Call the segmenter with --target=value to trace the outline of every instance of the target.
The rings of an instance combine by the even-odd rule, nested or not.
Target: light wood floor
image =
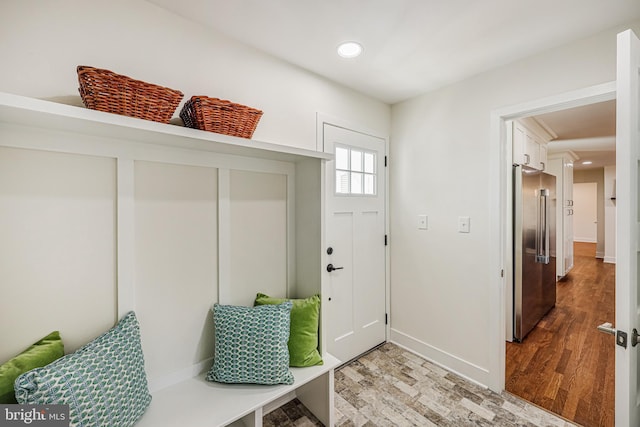
[[[556,307],[545,316],[521,344],[507,342],[506,390],[529,401],[586,427],[599,426],[614,426],[614,337],[597,331],[596,327],[605,322],[614,322],[615,278],[615,266],[595,258],[595,244],[575,243],[574,248],[574,267],[566,278],[558,282]]]

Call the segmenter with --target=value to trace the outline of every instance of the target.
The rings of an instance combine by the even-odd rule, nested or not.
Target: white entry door
[[[617,188],[616,275],[616,310],[615,319],[617,332],[616,343],[621,345],[624,338],[620,332],[627,333],[626,346],[616,345],[615,364],[615,408],[616,426],[640,426],[640,406],[638,402],[638,388],[640,384],[638,351],[640,347],[633,344],[633,331],[640,328],[638,281],[639,253],[638,237],[640,214],[638,207],[638,182],[640,131],[639,107],[640,99],[640,42],[634,33],[629,30],[618,35],[617,68],[617,124],[616,129],[617,147],[616,160]]]
[[[330,292],[329,298],[325,299],[328,315],[327,347],[329,352],[345,362],[356,357],[386,340],[386,273],[385,200],[385,141],[386,140],[324,123],[323,127],[324,151],[335,154],[335,160],[327,162],[326,181],[326,230],[327,256],[328,264],[326,268]]]

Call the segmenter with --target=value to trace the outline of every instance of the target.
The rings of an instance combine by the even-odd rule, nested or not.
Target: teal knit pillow
[[[17,378],[15,384],[15,392],[18,402],[22,404],[69,404],[70,425],[81,427],[102,427],[109,426],[128,427],[133,426],[147,408],[151,400],[148,388],[140,339],[139,325],[134,313],[130,312],[113,328],[73,353],[63,357],[44,367],[31,370]]]
[[[214,363],[207,375],[206,380],[227,383],[278,384],[293,384],[294,378],[289,369],[289,355],[287,343],[289,338],[291,302],[286,302],[278,305],[266,305],[254,307],[233,306],[215,304],[213,310],[215,332]]]

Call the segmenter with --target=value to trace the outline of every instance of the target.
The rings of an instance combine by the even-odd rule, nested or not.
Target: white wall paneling
[[[231,273],[231,230],[230,226],[231,220],[230,195],[230,169],[219,169],[218,184],[218,220],[221,225],[218,230],[218,239],[219,283],[218,302],[222,304],[232,304]]]
[[[134,279],[135,275],[135,205],[134,200],[135,196],[134,163],[131,158],[116,158],[117,176],[117,218],[116,226],[117,240],[117,257],[116,270],[118,287],[117,298],[118,319],[128,312],[135,309]]]
[[[213,356],[213,324],[210,313],[211,305],[217,301],[217,279],[218,275],[217,248],[217,169],[211,168],[142,161],[135,161],[135,309],[142,326],[143,348],[146,358],[146,367],[150,379],[155,379],[163,373],[179,371],[182,367],[193,365]]]
[[[5,361],[54,330],[61,331],[67,351],[75,350],[102,330],[111,327],[117,315],[116,275],[114,269],[116,257],[116,163],[114,158],[0,147],[0,279],[0,332],[3,342],[0,352],[0,360]],[[17,136],[5,133],[0,126],[0,141],[14,140]]]
[[[216,302],[251,305],[257,291],[285,297],[322,294],[322,169],[328,154],[231,137],[19,97],[0,93],[0,217],[3,229],[1,283],[8,283],[0,309],[5,325],[12,324],[11,319],[23,318],[20,328],[9,334],[3,349],[8,357],[55,329],[60,330],[69,352],[109,328],[124,312],[135,309],[140,322],[151,390],[157,390],[191,376],[207,365],[213,354],[213,334],[210,308]],[[47,316],[19,316],[25,305]]]
[[[287,175],[270,174],[233,170],[230,175],[230,221],[228,225],[230,230],[231,293],[230,298],[231,303],[251,306],[258,291],[274,297],[287,297],[288,265],[287,191]]]

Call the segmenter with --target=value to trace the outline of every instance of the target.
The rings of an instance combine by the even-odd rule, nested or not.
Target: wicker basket
[[[84,104],[87,108],[107,112],[164,123],[168,123],[183,97],[183,92],[133,79],[126,76],[117,74],[111,71],[87,66],[77,66],[79,85],[79,91]]]
[[[247,138],[251,138],[263,113],[261,110],[256,109],[216,98],[212,98],[204,96],[193,96],[185,104],[180,112],[180,116],[184,122],[185,126],[222,134]]]

